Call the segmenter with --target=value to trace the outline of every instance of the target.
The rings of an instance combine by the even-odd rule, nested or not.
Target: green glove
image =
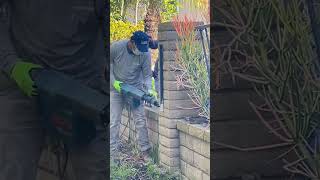
[[[113,87],[116,88],[114,89],[120,93],[121,91],[121,86],[122,82],[120,81],[115,80],[113,84]]]
[[[156,90],[155,87],[155,80],[153,76],[152,78],[152,90]]]
[[[157,99],[158,95],[158,93],[154,90],[152,89],[148,91],[149,95],[150,95]]]
[[[13,67],[10,76],[17,84],[20,89],[29,97],[37,95],[37,94],[34,82],[32,79],[31,74],[30,75],[31,70],[38,68],[42,68],[42,66],[35,64],[26,62],[18,61]]]

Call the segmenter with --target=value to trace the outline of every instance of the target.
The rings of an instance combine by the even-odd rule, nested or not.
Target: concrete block
[[[178,85],[176,81],[168,81],[164,80],[163,85],[163,89],[166,90],[172,91],[185,90],[183,87],[178,87]]]
[[[175,119],[172,119],[161,116],[159,118],[159,125],[162,126],[169,128],[176,128],[177,126],[177,121],[179,120]]]
[[[158,32],[169,31],[175,31],[175,29],[172,23],[173,22],[163,22],[165,23],[160,23],[158,27]],[[194,22],[194,26],[197,26],[205,24],[202,22]]]
[[[202,171],[196,168],[189,164],[187,164],[187,175],[186,175],[189,179],[194,180],[198,180],[202,179]]]
[[[161,41],[175,41],[179,39],[178,35],[176,31],[160,31],[158,34],[158,40]]]
[[[175,63],[175,59],[171,61],[167,61],[167,60],[163,62],[163,70],[166,71],[172,71],[174,68],[175,67],[178,65]]]
[[[186,175],[187,173],[187,163],[185,161],[181,160],[180,161],[180,166],[181,174]]]
[[[175,139],[168,138],[162,135],[159,135],[159,144],[160,144],[166,147],[171,148],[178,148],[179,146],[179,139],[177,138],[173,138]]]
[[[194,124],[190,124],[189,126],[189,130],[188,132],[190,135],[200,139],[203,140],[204,132],[203,128]]]
[[[186,147],[192,150],[194,148],[194,144],[193,146],[194,143],[194,139],[196,138],[194,138],[188,134],[185,134],[186,138]]]
[[[187,143],[186,140],[186,134],[180,131],[179,132],[179,136],[180,144],[181,146],[185,146],[185,148]]]
[[[184,121],[178,121],[177,124],[177,129],[178,129],[183,132],[189,134],[189,124]]]
[[[163,58],[164,62],[172,62],[174,63],[176,61],[177,55],[175,50],[164,50],[163,53]]]
[[[160,42],[165,41],[180,41],[180,39],[176,31],[162,31],[158,33],[158,39]],[[196,39],[199,39],[200,41],[200,35],[199,31],[196,31]]]
[[[194,153],[194,165],[197,169],[198,168],[208,174],[210,174],[210,159],[207,158],[195,152]]]
[[[198,112],[186,109],[172,110],[171,110],[164,108],[164,111],[160,112],[159,112],[161,116],[167,117],[168,118],[179,119],[187,117],[193,117],[198,115]]]
[[[203,140],[209,143],[210,143],[210,129],[206,129],[204,132],[203,136]]]
[[[181,175],[181,180],[189,180],[185,175]]]
[[[196,107],[196,106],[190,98],[189,98],[185,100],[164,100],[164,108],[171,110],[186,110],[186,109],[191,111],[195,111],[198,109],[192,109]]]
[[[180,46],[178,44],[179,42],[177,41],[161,41],[160,43],[163,47],[163,51],[175,51],[178,49],[176,48]]]
[[[210,159],[210,143],[208,143],[204,141],[202,141],[200,148],[200,154],[204,156],[205,156],[205,157]]]
[[[194,152],[190,149],[187,148],[183,146],[180,146],[180,155],[182,160],[189,164],[193,164],[194,162]]]
[[[181,75],[181,72],[177,71],[170,70],[172,71],[163,71],[164,80],[169,81],[175,81],[177,80],[177,76]]]
[[[172,22],[167,22],[159,24],[158,28],[158,32],[171,31],[175,31],[175,27],[174,29]]]
[[[190,99],[189,94],[190,92],[186,90],[170,91],[172,90],[164,90],[164,101],[169,100],[183,100]]]
[[[170,138],[178,138],[179,134],[177,129],[171,129],[163,126],[159,126],[159,133],[164,136]]]
[[[192,138],[193,145],[192,150],[196,152],[201,152],[201,144],[204,143],[202,140],[193,136],[189,136],[187,137]],[[186,139],[187,141],[189,140],[187,139]]]
[[[180,172],[180,167],[178,166],[170,166],[166,164],[164,164],[164,163],[160,161],[159,163],[161,168],[162,167],[166,168],[166,170],[168,170],[170,172]]]
[[[210,175],[209,175],[205,173],[203,173],[202,176],[202,180],[210,180]]]
[[[179,157],[170,157],[160,152],[159,155],[160,161],[165,164],[172,167],[179,167],[179,162],[180,164],[179,159]]]
[[[147,127],[154,131],[155,132],[159,132],[158,121],[151,120],[147,120]]]
[[[179,157],[180,155],[180,149],[178,148],[169,148],[164,146],[160,144],[159,145],[159,152],[163,153],[164,154],[169,157]]]

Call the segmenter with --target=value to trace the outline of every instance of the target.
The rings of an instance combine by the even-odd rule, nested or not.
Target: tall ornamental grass
[[[176,65],[175,70],[178,72],[176,77],[178,85],[188,89],[188,94],[190,98],[195,104],[195,108],[199,110],[199,116],[204,117],[209,120],[210,118],[210,85],[205,59],[201,45],[201,41],[197,38],[195,29],[195,25],[193,21],[189,18],[185,16],[181,18],[181,17],[176,16],[173,21],[173,25],[178,35],[180,41],[177,42]]]

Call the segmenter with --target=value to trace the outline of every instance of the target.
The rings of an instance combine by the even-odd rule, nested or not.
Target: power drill
[[[90,143],[92,139],[94,139],[96,135],[96,124],[98,123],[109,124],[109,96],[84,85],[78,81],[67,76],[62,73],[51,70],[39,70],[33,73],[33,78],[38,91],[38,97],[40,112],[43,124],[50,136],[56,137],[63,140],[64,143],[70,146],[84,145]]]
[[[160,107],[160,105],[158,101],[152,96],[142,90],[139,89],[131,85],[123,83],[121,86],[121,92],[128,100],[129,98],[129,102],[134,108],[139,106],[141,104],[141,100],[142,101],[148,104],[158,107]]]

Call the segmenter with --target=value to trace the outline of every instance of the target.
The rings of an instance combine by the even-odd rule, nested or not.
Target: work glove
[[[120,93],[121,91],[121,86],[122,82],[120,81],[115,80],[113,84],[113,88],[114,87],[116,91]]]
[[[152,89],[148,91],[149,95],[157,99],[158,95],[158,93],[154,90]]]
[[[40,69],[43,67],[41,66],[36,64],[25,62],[19,61],[14,65],[10,74],[10,76],[17,84],[20,89],[29,97],[37,95],[35,84],[31,76],[31,71],[35,69]]]
[[[155,80],[152,76],[152,90],[156,91],[154,90],[156,90],[155,85]]]

